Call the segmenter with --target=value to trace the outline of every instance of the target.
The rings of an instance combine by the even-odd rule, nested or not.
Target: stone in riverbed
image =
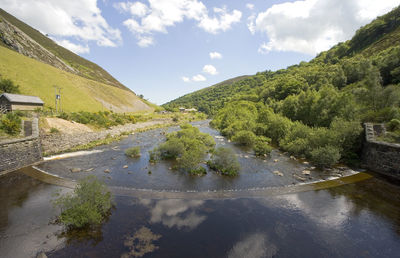
[[[105,168],[104,173],[110,173],[110,169],[106,169]]]
[[[311,175],[311,171],[309,170],[303,170],[302,173],[304,175],[309,175],[307,176]]]
[[[276,170],[277,171],[273,171],[273,174],[277,175],[282,177],[283,176],[283,172],[282,174],[281,172]]]
[[[94,168],[88,168],[90,169],[86,169],[85,172],[90,172],[94,170]]]
[[[82,171],[82,169],[80,168],[72,168],[69,170],[73,173],[77,173]]]
[[[128,165],[124,165],[123,167],[124,169],[128,168]]]
[[[275,163],[279,161],[278,159],[274,159],[274,161]]]

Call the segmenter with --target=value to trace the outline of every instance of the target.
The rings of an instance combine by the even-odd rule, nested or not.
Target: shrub
[[[198,165],[204,160],[206,153],[212,150],[215,145],[215,141],[210,135],[200,132],[199,129],[189,124],[180,125],[182,130],[168,134],[166,142],[160,145],[155,149],[149,152],[150,154],[150,161],[155,162],[161,159],[171,159],[176,161],[174,168],[180,169],[192,173],[197,173],[201,170]]]
[[[396,119],[392,119],[388,124],[388,128],[391,132],[392,131],[400,130],[400,120]]]
[[[21,119],[17,114],[9,113],[8,113],[1,119],[0,124],[0,129],[10,135],[17,135],[21,130]]]
[[[258,139],[254,145],[253,150],[254,148],[255,155],[258,156],[270,155],[271,152],[273,148],[265,141]]]
[[[224,175],[233,176],[237,175],[239,170],[240,170],[240,165],[235,154],[232,149],[229,148],[219,147],[214,152],[211,158],[207,163],[208,166],[212,169]]]
[[[89,176],[79,181],[77,186],[72,193],[64,195],[53,201],[55,206],[61,208],[61,213],[58,218],[60,222],[70,228],[82,228],[88,226],[97,225],[101,223],[109,213],[113,204],[112,203],[112,197],[110,192],[104,183],[100,182],[95,176]]]
[[[132,158],[137,158],[141,156],[140,149],[139,145],[134,147],[129,148],[125,151],[125,155]]]
[[[257,139],[256,135],[253,132],[249,131],[242,130],[234,134],[234,135],[232,138],[233,141],[240,145],[249,146],[253,146]]]
[[[340,150],[336,147],[330,146],[326,146],[324,147],[320,147],[315,149],[311,151],[311,161],[317,166],[322,168],[326,167],[330,167],[338,162],[340,158]]]
[[[14,84],[14,82],[8,79],[0,79],[0,93],[6,92],[7,93],[20,93],[19,86]]]

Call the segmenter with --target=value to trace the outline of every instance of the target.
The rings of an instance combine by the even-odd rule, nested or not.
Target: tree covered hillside
[[[337,45],[328,51],[322,53],[309,62],[304,62],[275,72],[266,71],[229,84],[205,89],[180,98],[164,105],[167,110],[179,106],[193,106],[215,117],[212,124],[230,138],[235,139],[235,135],[246,132],[249,139],[259,136],[270,137],[272,141],[283,149],[295,155],[310,158],[316,165],[329,166],[340,160],[356,161],[360,142],[361,122],[392,122],[400,119],[400,6],[389,13],[358,30],[351,40]]]

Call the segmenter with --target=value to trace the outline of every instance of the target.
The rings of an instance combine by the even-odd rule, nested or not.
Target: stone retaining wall
[[[72,148],[76,146],[87,144],[93,141],[103,139],[107,137],[107,135],[114,136],[118,136],[125,132],[130,132],[152,126],[170,123],[173,121],[170,119],[158,119],[154,120],[140,123],[122,125],[113,127],[107,130],[96,132],[89,132],[69,134],[54,133],[52,134],[41,134],[41,140],[43,152],[48,155],[62,152]]]
[[[395,178],[400,179],[400,144],[396,144],[383,142],[375,140],[378,133],[384,132],[384,128],[370,123],[364,123],[365,133],[365,140],[363,148],[363,152],[362,156],[363,162],[367,168],[373,171]]]
[[[42,160],[42,156],[41,145],[39,136],[38,119],[34,118],[32,122],[32,134],[24,138],[18,139],[8,140],[0,142],[0,175],[33,164]]]

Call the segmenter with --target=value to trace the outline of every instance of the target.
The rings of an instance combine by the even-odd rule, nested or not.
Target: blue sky
[[[359,27],[369,22],[374,18],[387,12],[400,4],[400,0],[315,0],[293,1],[260,1],[220,0],[216,1],[186,0],[143,0],[139,1],[71,0],[67,2],[59,0],[0,0],[0,7],[46,34],[62,45],[103,67],[117,79],[138,94],[142,94],[153,103],[161,104],[180,96],[236,76],[254,74],[259,71],[280,69],[304,60],[308,61],[321,51],[325,50],[337,43],[350,38]],[[217,52],[221,58],[211,58],[211,52]]]

